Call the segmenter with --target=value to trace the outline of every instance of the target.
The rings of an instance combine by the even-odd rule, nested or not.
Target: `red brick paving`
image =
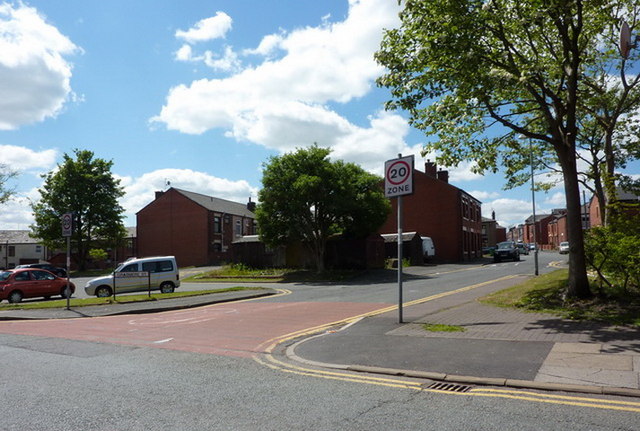
[[[93,318],[37,321],[10,321],[0,322],[0,333],[49,337],[98,342],[162,348],[227,356],[248,357],[264,348],[267,341],[290,333],[352,317],[385,307],[390,304],[370,303],[321,303],[317,302],[277,303],[242,302],[220,304],[192,309],[152,314],[127,315]]]

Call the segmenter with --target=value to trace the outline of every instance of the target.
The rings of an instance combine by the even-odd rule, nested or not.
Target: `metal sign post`
[[[73,233],[73,213],[65,213],[62,217],[62,236],[66,238],[66,245],[67,249],[66,260],[67,282],[66,287],[66,309],[69,310],[70,308],[70,298],[71,294],[70,289],[70,238]]]
[[[398,262],[397,270],[398,278],[398,301],[399,323],[403,323],[403,288],[402,284],[403,266],[403,213],[402,196],[413,194],[413,182],[414,156],[408,156],[403,158],[401,154],[398,154],[398,158],[385,162],[385,197],[397,197],[397,223],[398,235],[397,240],[398,246],[397,250]]]

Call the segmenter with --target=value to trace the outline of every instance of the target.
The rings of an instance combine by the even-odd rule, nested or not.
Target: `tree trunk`
[[[556,149],[563,172],[567,211],[567,222],[568,238],[570,246],[569,259],[569,277],[567,291],[568,297],[584,299],[591,297],[592,293],[590,289],[587,275],[585,254],[584,251],[584,235],[582,225],[582,216],[579,186],[576,163],[575,151],[568,146],[563,145],[556,147]]]

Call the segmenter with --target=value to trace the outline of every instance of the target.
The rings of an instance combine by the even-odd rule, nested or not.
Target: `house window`
[[[221,252],[222,250],[221,244],[219,243],[214,243],[212,246],[214,252]]]
[[[40,245],[36,245],[35,248],[36,253],[40,253],[42,250],[42,246]]]
[[[242,236],[242,225],[240,220],[237,220],[235,224],[235,236]]]
[[[216,233],[221,233],[221,219],[219,216],[215,216],[214,218],[213,225],[213,232]]]
[[[15,256],[15,246],[8,246],[8,256],[13,257]]]

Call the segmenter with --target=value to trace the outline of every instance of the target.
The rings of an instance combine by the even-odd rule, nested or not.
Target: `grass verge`
[[[453,325],[437,324],[426,323],[422,325],[424,330],[431,332],[462,332],[467,331],[465,327]]]
[[[481,303],[500,307],[515,308],[524,311],[550,313],[567,319],[596,321],[611,325],[622,325],[640,327],[640,298],[617,295],[610,295],[606,297],[597,297],[587,300],[580,300],[566,299],[565,294],[568,278],[568,270],[559,270],[529,279],[523,283],[491,294],[479,299]],[[592,291],[596,290],[592,285]]]
[[[362,271],[346,270],[329,270],[322,273],[318,273],[313,271],[281,268],[255,269],[249,268],[243,265],[226,265],[219,269],[199,274],[183,279],[186,282],[222,282],[226,281],[237,282],[253,282],[270,283],[293,282],[337,282],[347,280],[362,274]]]
[[[203,295],[246,290],[259,290],[264,289],[259,287],[230,287],[230,288],[196,291],[189,291],[175,292],[166,294],[158,293],[152,293],[150,298],[148,293],[131,295],[132,294],[121,295],[117,295],[114,302],[113,297],[103,298],[71,298],[70,303],[70,307],[79,307],[99,305],[122,304],[141,302],[149,302],[168,299]],[[9,304],[3,303],[0,304],[0,311],[24,309],[39,309],[62,308],[66,307],[67,303],[66,299],[51,300],[28,303]]]

